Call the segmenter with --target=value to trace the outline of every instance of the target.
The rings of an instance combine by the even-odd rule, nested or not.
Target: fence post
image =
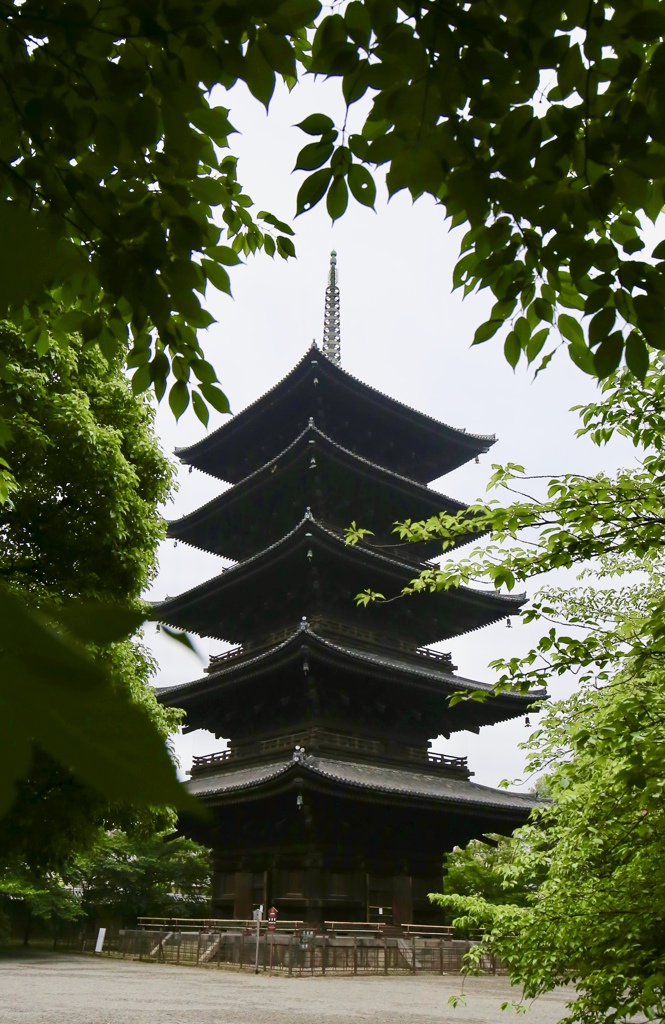
[[[222,933],[220,929],[217,951],[217,967],[220,967],[221,952],[222,942]]]
[[[321,956],[322,970],[322,974],[325,975],[326,969],[326,954],[327,950],[326,943],[326,937],[324,934],[322,937],[322,952]]]
[[[388,952],[387,939],[385,934],[383,938],[384,960],[384,974],[387,975],[388,973]]]
[[[353,972],[356,976],[358,969],[357,941],[357,938],[354,934],[353,939]]]
[[[201,944],[201,938],[202,934],[199,930],[197,944],[196,962],[196,966],[200,965],[199,964]]]
[[[415,976],[417,967],[416,962],[416,939],[415,934],[412,939],[412,972]]]
[[[244,947],[244,933],[241,933],[240,937],[239,954],[239,969],[241,970],[243,969]]]
[[[288,975],[292,977],[293,971],[293,948],[294,936],[290,935],[289,944],[288,948],[289,952],[288,961]]]
[[[444,971],[444,941],[442,937],[440,940],[440,974],[443,975]]]

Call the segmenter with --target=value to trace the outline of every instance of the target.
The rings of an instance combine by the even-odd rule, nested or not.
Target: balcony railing
[[[428,752],[428,760],[430,764],[436,764],[453,770],[466,771],[468,768],[468,759],[465,757],[457,757],[434,752]]]
[[[397,750],[379,740],[313,728],[273,737],[237,748],[233,748],[193,758],[192,774],[210,771],[232,762],[236,764],[269,754],[290,752],[297,746],[302,746],[307,752],[330,751],[351,752],[395,763],[399,762],[410,767],[437,767],[447,771],[469,775],[467,757],[457,757],[435,752],[425,752],[417,748],[404,748]]]
[[[231,759],[234,753],[230,748],[225,750],[205,755],[193,757],[192,771],[202,771],[216,766]]]
[[[350,624],[345,624],[332,621],[322,621],[314,620],[309,624],[314,633],[325,639],[345,643],[369,652],[397,654],[406,659],[427,659],[446,667],[449,672],[454,672],[456,667],[452,662],[450,653],[435,651],[425,647],[415,648],[407,642],[399,641],[381,634],[359,629]],[[255,641],[251,641],[210,657],[210,663],[206,671],[213,672],[227,661],[256,656],[289,639],[295,632],[294,627],[287,627]]]

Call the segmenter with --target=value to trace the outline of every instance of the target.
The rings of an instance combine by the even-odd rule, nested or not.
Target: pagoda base
[[[215,877],[213,912],[216,916],[247,920],[256,906],[276,906],[282,920],[304,920],[319,924],[329,921],[381,921],[392,925],[442,923],[442,912],[430,903],[427,893],[441,891],[444,853],[486,833],[508,833],[526,821],[535,801],[533,797],[480,786],[445,765],[418,768],[308,755],[298,748],[289,759],[255,763],[213,762],[209,771],[197,772],[186,787],[210,810],[208,821],[180,822],[186,832],[212,847]]]
[[[215,869],[213,884],[213,915],[223,919],[249,919],[255,906],[276,907],[280,921],[302,921],[320,926],[327,922],[369,922],[398,927],[414,923],[432,925],[443,923],[443,911],[428,900],[428,893],[440,891],[442,883],[441,873],[427,877],[406,875],[378,875],[362,870],[332,870],[308,863],[304,856],[299,867],[279,868],[269,868],[263,871],[231,871],[228,862],[223,869]]]

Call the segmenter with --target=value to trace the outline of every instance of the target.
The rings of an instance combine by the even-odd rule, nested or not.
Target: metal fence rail
[[[186,931],[141,929],[126,929],[106,936],[102,955],[174,964],[213,968],[229,967],[241,970],[258,970],[292,975],[315,974],[435,974],[458,973],[463,965],[463,957],[476,941],[440,937],[424,938],[416,936],[399,937],[315,934],[311,931],[287,934],[262,929],[257,943],[256,929]],[[503,973],[503,966],[489,955],[482,958],[481,969],[488,973]],[[84,949],[94,949],[94,940],[84,943]]]

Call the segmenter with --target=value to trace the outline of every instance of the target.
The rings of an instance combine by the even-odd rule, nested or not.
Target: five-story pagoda
[[[387,595],[400,591],[438,549],[399,544],[391,530],[395,521],[464,508],[463,504],[429,489],[426,484],[488,450],[494,439],[453,429],[376,391],[347,374],[339,365],[339,296],[333,252],[326,300],[323,351],[314,346],[279,384],[213,434],[177,453],[183,462],[234,485],[204,507],[170,525],[168,536],[237,561],[217,577],[157,606],[162,622],[237,645],[211,660],[204,678],[159,691],[162,702],[187,710],[186,730],[206,729],[229,741],[224,751],[195,759],[188,787],[212,812],[211,822],[197,833],[215,849],[214,910],[218,917],[248,918],[255,904],[274,905],[289,920],[382,920],[396,925],[437,920],[426,893],[440,888],[443,852],[486,832],[506,832],[524,822],[533,803],[530,798],[473,784],[465,759],[430,753],[431,738],[480,727],[525,714],[531,699],[513,694],[447,706],[452,692],[490,689],[457,674],[449,656],[429,651],[428,646],[515,614],[522,599],[463,588],[357,609],[353,597],[368,586]],[[372,526],[371,543],[345,544],[345,529],[352,520]]]

